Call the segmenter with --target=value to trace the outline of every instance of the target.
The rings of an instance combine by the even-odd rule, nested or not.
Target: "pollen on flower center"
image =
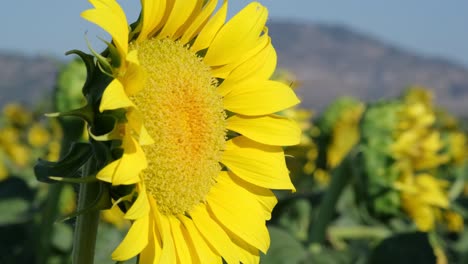
[[[224,111],[221,96],[216,93],[216,81],[211,75],[210,68],[196,55],[178,42],[167,39],[149,39],[137,44],[132,44],[131,48],[137,50],[140,64],[147,72],[148,77],[143,89],[131,98],[144,118],[145,126],[156,143],[142,147],[148,160],[148,167],[143,173],[148,192],[154,197],[162,214],[181,214],[187,212],[195,205],[204,200],[221,169],[219,162],[224,148],[226,128]]]

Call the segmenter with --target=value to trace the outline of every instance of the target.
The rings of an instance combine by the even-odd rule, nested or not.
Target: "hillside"
[[[296,75],[303,87],[298,91],[302,97],[304,106],[320,110],[331,100],[337,96],[344,95],[351,95],[364,100],[370,100],[397,95],[409,84],[419,84],[431,88],[436,94],[437,102],[460,114],[468,112],[468,70],[447,60],[427,57],[409,52],[381,42],[368,36],[362,35],[342,26],[296,24],[283,22],[276,22],[269,25],[270,33],[278,53],[279,66],[289,69]]]
[[[0,54],[0,107],[4,105],[6,102],[13,101],[21,102],[30,105],[34,103],[39,99],[43,99],[50,95],[50,91],[52,90],[59,65],[58,61],[52,58],[43,57],[39,56],[35,57],[28,57],[17,54],[12,54],[4,52]]]
[[[467,113],[468,107],[468,70],[454,63],[442,59],[426,57],[400,49],[341,26],[337,26],[283,22],[274,22],[269,24],[269,30],[278,53],[279,67],[288,69],[294,73],[303,87],[297,92],[301,95],[304,106],[320,110],[337,96],[350,95],[365,100],[370,100],[397,95],[408,84],[419,84],[432,88],[437,96],[437,102],[460,114]],[[57,59],[42,57],[28,57],[0,52],[0,106],[11,100],[18,100],[29,104],[51,92],[59,63]]]

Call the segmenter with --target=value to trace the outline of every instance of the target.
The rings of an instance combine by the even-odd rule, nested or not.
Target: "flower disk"
[[[138,52],[139,63],[146,71],[147,79],[143,89],[131,98],[145,119],[145,126],[155,143],[142,147],[148,160],[148,168],[143,172],[146,185],[149,192],[155,199],[162,213],[175,215],[187,212],[206,197],[221,169],[220,162],[225,142],[225,115],[222,102],[222,97],[216,93],[216,79],[212,78],[210,68],[204,64],[200,58],[180,43],[167,39],[150,39],[131,46]]]

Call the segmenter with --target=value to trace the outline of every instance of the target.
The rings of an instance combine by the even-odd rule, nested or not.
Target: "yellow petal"
[[[158,234],[159,231],[155,231],[156,228],[153,217],[149,217],[149,237],[148,244],[141,253],[139,259],[139,263],[142,264],[158,264],[160,259],[162,249],[161,246],[160,242],[160,238]]]
[[[177,218],[173,217],[168,217],[171,230],[177,255],[177,263],[192,263],[192,259],[195,257],[196,260],[197,256],[191,256],[191,253],[186,241],[183,235],[182,230],[183,227],[181,223]]]
[[[238,253],[242,264],[258,264],[260,260],[259,251],[258,249],[250,245],[241,239],[235,234],[231,232],[227,231],[232,240],[234,245],[234,248]]]
[[[149,219],[148,215],[135,221],[134,221],[127,234],[122,242],[115,250],[112,254],[112,259],[114,260],[121,261],[129,259],[135,256],[141,252],[148,244]]]
[[[191,241],[191,245],[193,251],[197,254],[198,258],[193,263],[198,263],[202,264],[205,263],[222,264],[222,258],[213,251],[207,243],[202,237],[197,229],[191,219],[183,215],[177,216],[183,224],[185,228],[184,235],[187,239]]]
[[[162,39],[168,37],[166,38],[171,38],[175,37],[175,34],[180,27],[187,21],[197,5],[198,0],[186,0],[184,1],[176,0],[168,18],[163,27],[161,31],[157,37]]]
[[[138,57],[138,50],[133,50],[128,53],[126,58],[127,62],[132,63],[137,65],[141,65],[140,64]]]
[[[223,86],[225,90],[219,90],[220,95],[225,95],[224,102],[223,100],[225,109],[240,114],[249,116],[266,115],[280,111],[295,105],[300,102],[292,89],[285,84],[276,81],[249,79],[247,81],[231,85],[231,87]]]
[[[217,0],[209,0],[201,12],[200,12],[192,23],[188,23],[188,27],[184,30],[183,34],[180,40],[182,44],[185,44],[191,41],[200,30],[205,24],[206,23],[213,12],[217,5]]]
[[[257,2],[253,2],[248,5],[231,19],[228,23],[221,28],[213,40],[204,58],[205,63],[210,66],[218,66],[227,64],[232,62],[239,58],[244,53],[254,47],[265,25],[267,19],[268,13],[267,9]]]
[[[218,222],[238,236],[243,240],[265,253],[269,247],[270,241],[268,231],[265,224],[265,218],[258,203],[244,190],[230,180],[226,173],[222,173],[217,177],[217,182],[212,188],[207,196],[207,202]]]
[[[127,110],[127,115],[128,123],[131,128],[138,136],[138,141],[140,145],[149,145],[154,143],[154,141],[143,124],[143,118],[141,115],[141,113],[136,110],[132,109]]]
[[[112,162],[105,167],[100,171],[98,173],[96,177],[100,180],[112,183],[112,185],[125,185],[132,184],[136,183],[140,181],[139,175],[141,171],[147,167],[147,163],[145,155],[143,151],[140,146],[132,136],[126,136],[123,140],[123,144],[124,152],[121,158],[117,160]]]
[[[96,9],[90,9],[82,12],[81,16],[85,19],[99,26],[110,34],[114,42],[119,53],[121,58],[125,59],[125,57],[128,51],[128,40],[129,30],[127,20],[124,12],[118,3],[114,0],[88,0]]]
[[[203,204],[198,204],[190,213],[190,215],[193,220],[193,222],[198,230],[205,239],[218,255],[222,256],[228,264],[235,263],[239,263],[239,259],[237,255],[232,250],[232,243],[229,237],[226,233],[212,217],[207,210],[207,207]]]
[[[166,0],[141,0],[142,10],[142,16],[141,29],[137,41],[138,42],[149,38],[149,34],[156,30],[160,24],[160,23],[163,18],[166,11]]]
[[[269,79],[272,75],[275,70],[277,61],[276,51],[271,44],[270,44],[261,51],[240,65],[231,72],[227,78],[232,81],[236,81],[253,77],[260,79]]]
[[[216,13],[207,23],[202,29],[196,39],[194,43],[190,48],[192,51],[197,52],[206,48],[209,47],[213,40],[213,39],[226,20],[228,1],[224,0],[224,2],[220,9]]]
[[[131,96],[139,92],[144,86],[147,78],[147,74],[143,67],[135,63],[131,62],[127,64],[127,69],[124,76],[120,79],[124,87],[125,91],[125,93],[129,96]]]
[[[143,217],[148,214],[150,209],[147,195],[144,184],[140,182],[139,184],[138,182],[138,188],[139,190],[137,199],[135,201],[128,211],[126,212],[125,217],[127,219],[137,219]]]
[[[228,179],[234,183],[240,186],[245,190],[246,190],[248,195],[250,195],[252,200],[258,201],[262,209],[261,210],[263,213],[266,220],[271,220],[271,213],[273,209],[277,203],[276,197],[273,192],[269,189],[257,186],[242,179],[233,173],[231,172],[221,172],[226,173],[229,177]]]
[[[206,1],[207,0],[195,0],[197,1],[194,8],[193,9],[191,14],[188,19],[186,19],[185,23],[180,27],[178,29],[173,37],[173,39],[179,39],[179,41],[181,37],[191,25],[193,25],[196,19],[200,14],[202,10],[203,6]]]
[[[290,180],[288,170],[286,166],[284,154],[281,147],[266,145],[253,141],[243,136],[239,136],[227,142],[224,154],[221,162],[228,167],[231,171],[241,178],[249,182],[262,187],[273,189],[287,189],[296,190]]]
[[[227,128],[231,130],[239,133],[253,140],[264,144],[280,146],[289,146],[299,144],[301,135],[301,131],[297,123],[289,119],[275,115],[252,117],[238,115],[234,115],[227,120]]]
[[[244,52],[241,56],[231,63],[222,66],[212,67],[212,74],[214,77],[231,80],[231,76],[230,75],[232,71],[241,65],[246,63],[248,64],[250,60],[254,60],[261,59],[260,54],[266,55],[264,54],[269,50],[265,50],[269,45],[273,49],[274,55],[269,53],[269,57],[264,57],[264,64],[262,69],[267,69],[271,68],[272,64],[270,61],[274,58],[274,65],[276,68],[276,53],[271,45],[271,39],[268,35],[268,33],[266,30],[261,37],[256,41],[257,43],[254,48],[253,48],[248,51]],[[265,74],[259,71],[257,79],[262,79]],[[232,76],[234,77],[240,74],[242,69],[238,70],[236,75]],[[239,80],[239,78],[232,78],[235,81]],[[263,79],[269,79],[269,76]],[[244,65],[247,67],[249,65]]]
[[[99,109],[100,113],[106,110],[112,110],[120,108],[134,107],[133,103],[128,97],[121,82],[117,79],[114,79],[105,89],[103,93]]]
[[[177,258],[172,235],[170,229],[171,228],[168,217],[164,215],[160,214],[159,210],[153,210],[153,214],[155,219],[156,225],[158,227],[156,232],[159,232],[162,243],[162,250],[160,259],[160,263],[176,263]],[[153,198],[150,198],[150,202],[151,200]],[[154,205],[154,199],[153,202]]]

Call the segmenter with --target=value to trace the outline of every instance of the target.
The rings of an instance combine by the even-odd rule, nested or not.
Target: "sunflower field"
[[[410,84],[400,96],[365,102],[353,97],[338,97],[322,111],[302,107],[296,92],[304,88],[289,70],[277,68],[277,56],[266,27],[268,10],[259,3],[252,2],[231,18],[227,19],[228,2],[187,0],[160,1],[142,0],[141,16],[130,24],[120,4],[113,0],[90,0],[92,7],[80,15],[107,32],[112,39],[102,39],[107,48],[102,51],[69,51],[75,58],[62,66],[56,78],[53,95],[31,107],[13,101],[3,106],[0,121],[0,263],[66,264],[159,263],[228,263],[303,264],[468,263],[468,230],[463,227],[468,215],[468,156],[467,123],[438,105],[437,100],[427,87]]]

